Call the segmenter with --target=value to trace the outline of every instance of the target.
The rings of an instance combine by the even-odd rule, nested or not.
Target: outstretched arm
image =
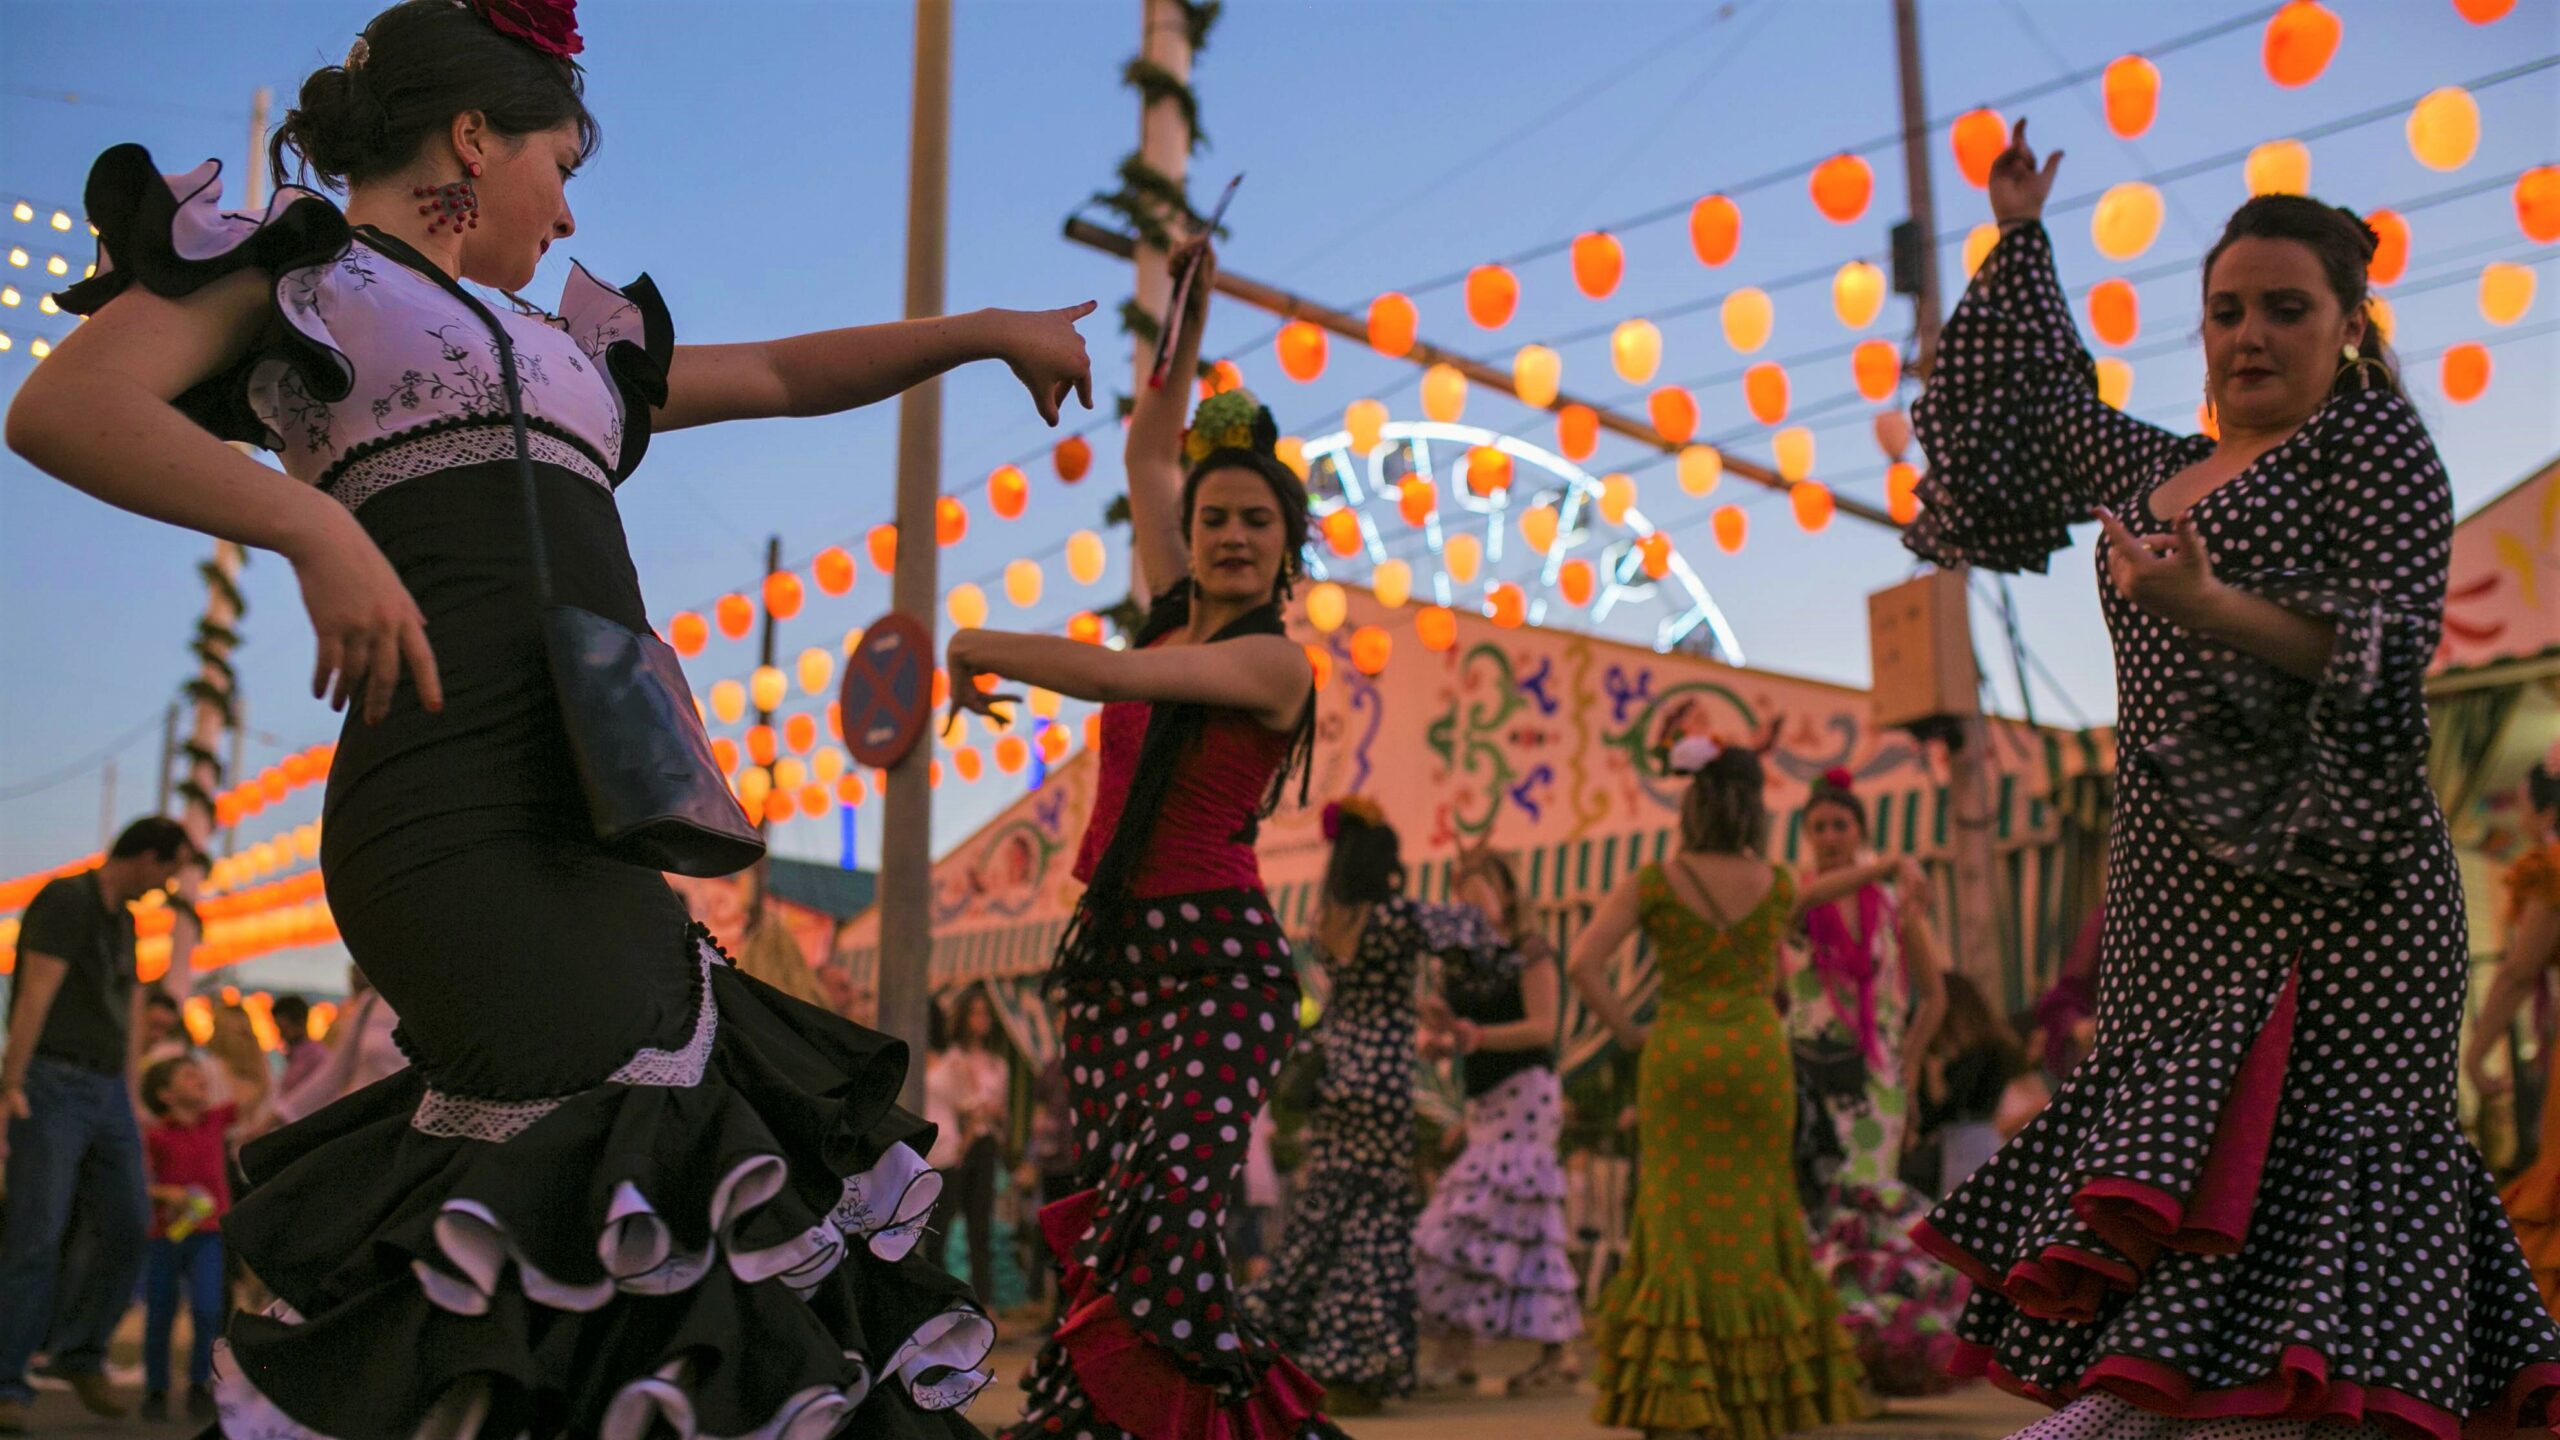
[[[1833,871],[1802,881],[1796,894],[1790,924],[1800,923],[1811,909],[1853,894],[1868,884],[1899,880],[1908,888],[1914,888],[1921,883],[1916,862],[1907,857],[1883,857],[1866,863]]]
[[[1140,386],[1126,434],[1124,459],[1137,561],[1149,594],[1159,593],[1188,571],[1189,553],[1181,512],[1183,473],[1182,438],[1214,283],[1216,264],[1214,251],[1204,240],[1194,240],[1177,249],[1167,262],[1178,276],[1186,262],[1194,265],[1187,306],[1163,387]]]
[[[981,693],[974,682],[983,673],[1093,702],[1134,701],[1194,703],[1245,711],[1274,730],[1294,725],[1312,687],[1312,664],[1298,644],[1278,635],[1253,635],[1209,645],[1181,645],[1119,651],[1061,637],[973,629],[956,632],[948,646],[950,689],[956,705],[988,714],[1007,697]]]
[[[731,420],[832,414],[873,404],[970,362],[1004,359],[1030,392],[1043,420],[1054,427],[1070,393],[1091,409],[1090,365],[1076,323],[1094,310],[1093,301],[1044,313],[991,310],[823,331],[762,342],[675,346],[669,368],[667,402],[652,415],[652,430],[672,430]]]
[[[1609,984],[1607,971],[1610,959],[1633,932],[1638,920],[1637,876],[1631,873],[1611,890],[1575,939],[1567,975],[1584,1004],[1613,1033],[1619,1044],[1631,1050],[1642,1047],[1648,1030],[1637,1023],[1623,1000]]]

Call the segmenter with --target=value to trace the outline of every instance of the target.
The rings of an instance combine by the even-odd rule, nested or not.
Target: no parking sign
[[[932,707],[933,645],[930,631],[912,616],[892,611],[867,628],[846,661],[839,697],[844,742],[858,764],[877,769],[892,768],[910,752],[924,732]]]

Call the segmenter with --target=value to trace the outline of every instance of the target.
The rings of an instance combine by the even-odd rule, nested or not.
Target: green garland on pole
[[[1132,149],[1116,167],[1117,189],[1094,193],[1088,203],[1110,211],[1147,246],[1161,250],[1170,249],[1173,235],[1167,222],[1178,215],[1193,229],[1205,224],[1206,217],[1192,207],[1181,184],[1146,162],[1142,151]],[[1122,84],[1138,92],[1146,106],[1169,102],[1180,110],[1189,131],[1189,151],[1196,152],[1204,142],[1198,96],[1187,82],[1142,55],[1129,60],[1122,70]],[[1181,15],[1194,59],[1204,51],[1223,8],[1219,0],[1172,0]],[[1122,307],[1123,331],[1153,344],[1153,317],[1143,333],[1130,320],[1133,304]]]

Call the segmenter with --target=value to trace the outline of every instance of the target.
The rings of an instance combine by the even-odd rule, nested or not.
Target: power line
[[[152,715],[84,757],[41,775],[0,787],[0,803],[10,803],[38,794],[98,769],[163,723],[162,716]]]

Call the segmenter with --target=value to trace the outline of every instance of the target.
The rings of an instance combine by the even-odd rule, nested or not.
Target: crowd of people
[[[1764,740],[1680,727],[1658,759],[1681,783],[1677,850],[1623,877],[1569,937],[1546,929],[1498,854],[1468,852],[1445,902],[1407,897],[1393,825],[1342,802],[1314,933],[1290,935],[1261,886],[1259,823],[1309,784],[1316,675],[1288,620],[1309,536],[1309,497],[1253,397],[1142,386],[1125,431],[1127,506],[1147,606],[1124,646],[962,628],[946,650],[953,705],[997,715],[1028,685],[1101,705],[1096,796],[1074,869],[1085,887],[1046,978],[1063,1050],[1023,1161],[1057,1297],[1009,1438],[1335,1440],[1335,1415],[1472,1385],[1487,1341],[1534,1345],[1515,1394],[1576,1386],[1587,1339],[1598,1424],[1666,1437],[1750,1440],[1855,1420],[1886,1394],[1979,1375],[2055,1407],[2034,1440],[2399,1427],[2492,1438],[2560,1420],[2560,1333],[2534,1284],[2554,1273],[2551,1171],[2509,1192],[2533,1262],[2457,1120],[2458,1051],[2483,1057],[2549,958],[2517,955],[2466,1052],[2463,900],[2442,816],[2426,786],[2422,677],[2441,625],[2451,493],[2369,309],[2365,223],[2298,195],[2254,198],[2230,219],[2201,276],[2210,436],[2170,435],[2100,400],[2040,220],[2059,157],[2038,162],[2021,121],[1987,188],[2001,232],[1944,333],[1914,419],[1931,464],[1905,544],[1933,564],[2039,569],[2090,518],[2123,702],[2104,915],[2022,1046],[1946,962],[1912,864],[1874,855],[1853,784],[1825,776],[1807,806],[1808,864],[1772,860]],[[1045,420],[1092,391],[1079,307],[946,316],[734,345],[680,345],[656,287],[573,271],[553,313],[514,298],[574,223],[566,186],[596,145],[570,0],[401,0],[301,87],[272,159],[346,197],[288,184],[261,213],[224,212],[215,167],[170,177],[133,145],[102,155],[87,187],[100,261],[60,302],[88,319],[19,387],[7,439],[35,465],[105,502],[286,556],[319,638],[313,692],[349,713],[329,780],[321,861],[334,918],[371,985],[330,1052],[270,1064],[223,1014],[199,1058],[134,977],[129,903],[198,859],[181,829],[147,820],[25,914],[0,1098],[9,1149],[0,1284],[0,1430],[23,1428],[34,1353],[105,1411],[105,1340],[139,1284],[149,1297],[152,1398],[166,1406],[178,1299],[195,1315],[187,1402],[230,1435],[974,1435],[964,1407],[991,1378],[994,1214],[1011,1088],[994,1006],[965,999],[928,1067],[925,1116],[898,1107],[907,1047],[730,961],[663,879],[741,869],[761,844],[728,807],[697,718],[660,667],[614,498],[659,430],[865,406],[975,360],[1007,362]],[[1557,1035],[1569,988],[1635,1060],[1633,1229],[1588,1315],[1571,1255]],[[1280,1091],[1305,1105],[1299,1184],[1270,1254],[1230,1245]],[[1413,1174],[1415,1066],[1450,1062],[1465,1114],[1426,1197]],[[1196,237],[1168,257],[1184,284],[1169,373],[1197,370],[1217,257]],[[2549,863],[2517,882],[2518,943],[2550,949]],[[1643,1006],[1611,979],[1615,954],[1641,935],[1656,984]],[[657,775],[581,770],[601,744],[670,756]],[[1310,960],[1334,995],[1310,1046],[1300,1027]],[[931,1252],[965,1227],[964,1280]]]

